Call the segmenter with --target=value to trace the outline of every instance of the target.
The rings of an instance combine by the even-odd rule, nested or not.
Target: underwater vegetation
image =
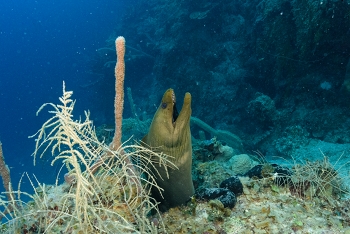
[[[123,144],[116,150],[111,150],[109,146],[98,140],[88,112],[84,121],[71,119],[75,101],[71,99],[72,92],[66,91],[64,86],[61,103],[56,105],[49,103],[55,110],[49,112],[54,114],[33,137],[37,137],[35,156],[42,150],[40,157],[44,155],[46,150],[50,150],[54,157],[51,163],[60,163],[68,168],[68,172],[65,176],[65,183],[61,184],[49,185],[42,184],[38,181],[30,181],[35,190],[33,195],[23,193],[19,190],[11,192],[12,199],[6,202],[2,200],[2,205],[11,206],[12,210],[9,214],[8,221],[2,224],[3,233],[132,233],[137,230],[141,233],[149,232],[153,227],[147,218],[147,214],[152,210],[156,210],[154,201],[150,196],[150,188],[155,187],[161,190],[154,181],[154,176],[149,170],[155,161],[167,167],[168,161],[165,155],[158,154],[146,148],[136,144],[128,145]],[[32,200],[25,204],[20,200],[21,196],[29,196]],[[95,169],[96,163],[100,164],[99,169]],[[147,176],[148,180],[143,179],[141,175]],[[99,163],[103,157],[103,164]]]

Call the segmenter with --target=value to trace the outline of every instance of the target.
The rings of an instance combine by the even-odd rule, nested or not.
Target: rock
[[[243,192],[243,186],[240,180],[236,175],[225,180],[220,184],[220,188],[224,188],[228,189],[235,194],[236,197],[242,194]]]
[[[272,178],[274,178],[274,182],[279,185],[284,185],[288,183],[289,179],[292,174],[292,170],[286,167],[278,165],[279,164],[264,164],[260,165],[257,165],[252,168],[246,173],[242,176],[247,176],[251,178],[255,177],[259,179],[271,177]]]
[[[233,208],[235,205],[237,201],[235,194],[228,189],[224,188],[205,188],[196,194],[197,199],[212,200],[216,199],[218,200],[226,207]]]

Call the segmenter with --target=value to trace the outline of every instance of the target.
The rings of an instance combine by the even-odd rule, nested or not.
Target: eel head
[[[149,133],[145,137],[143,141],[152,147],[161,147],[163,152],[172,155],[176,152],[170,152],[176,149],[182,151],[182,148],[186,145],[191,144],[190,126],[191,106],[191,97],[190,93],[186,93],[184,99],[183,106],[180,112],[177,111],[175,94],[173,89],[168,89],[164,94],[162,98],[161,102],[155,114],[150,127]]]

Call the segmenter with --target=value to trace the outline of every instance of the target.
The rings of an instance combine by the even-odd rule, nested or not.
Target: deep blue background
[[[87,83],[88,75],[86,74],[89,58],[93,56],[97,49],[105,45],[105,41],[116,27],[120,16],[125,8],[127,3],[132,5],[131,1],[109,0],[102,1],[98,0],[79,1],[63,0],[57,1],[47,0],[31,1],[18,0],[2,3],[0,7],[0,139],[2,143],[5,159],[11,170],[14,187],[16,190],[19,179],[23,172],[34,173],[43,183],[54,183],[55,178],[58,168],[50,166],[51,157],[39,161],[34,168],[32,154],[35,144],[34,139],[28,139],[28,135],[33,135],[48,118],[47,109],[37,117],[35,113],[44,102],[58,102],[58,97],[62,96],[62,80],[66,82],[67,90],[75,90],[73,98],[77,99],[76,109],[75,113],[77,117],[82,114],[82,110],[89,109],[89,103],[84,102],[85,95],[91,95],[78,90],[80,85]],[[30,186],[26,178],[20,188],[28,191]],[[0,190],[3,191],[2,185]]]

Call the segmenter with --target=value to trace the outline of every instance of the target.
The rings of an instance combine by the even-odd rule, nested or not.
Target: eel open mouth
[[[173,109],[172,121],[173,125],[175,124],[176,120],[177,119],[179,115],[178,111],[176,107],[176,97],[174,92],[172,92]]]

